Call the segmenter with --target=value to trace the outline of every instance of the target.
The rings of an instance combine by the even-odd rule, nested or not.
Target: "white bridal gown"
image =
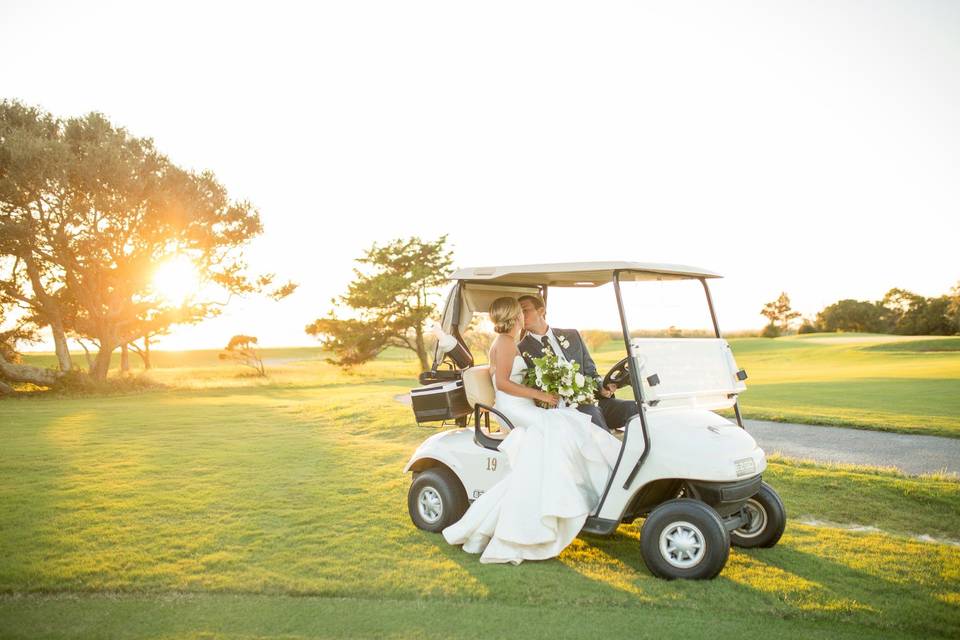
[[[576,536],[599,501],[620,449],[620,440],[592,423],[590,417],[572,408],[544,409],[537,407],[531,399],[511,395],[496,389],[495,407],[510,419],[515,428],[498,447],[510,460],[510,473],[474,501],[459,521],[445,528],[442,533],[449,544],[461,544],[467,553],[482,553],[480,563],[520,563],[524,560],[541,560],[557,556]],[[514,358],[510,379],[521,384],[525,362],[519,355]]]

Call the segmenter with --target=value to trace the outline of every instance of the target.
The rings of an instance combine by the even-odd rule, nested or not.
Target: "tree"
[[[952,289],[948,297],[947,318],[954,334],[960,334],[960,280]]]
[[[924,333],[917,324],[923,314],[926,301],[924,297],[900,288],[893,288],[886,293],[879,303],[887,313],[888,332],[904,335],[918,335]]]
[[[258,340],[255,336],[239,335],[235,335],[230,340],[228,344],[225,348],[219,355],[219,359],[224,360],[232,360],[244,366],[250,367],[256,370],[259,376],[264,377],[266,376],[264,365],[256,349]]]
[[[151,343],[158,337],[170,334],[169,328],[160,328],[149,332],[145,335],[141,336],[142,346],[135,341],[128,343],[128,348],[139,356],[146,371],[152,369],[151,352]]]
[[[828,306],[818,313],[816,323],[821,330],[827,332],[843,331],[884,333],[887,328],[886,311],[881,305],[866,301],[859,301],[851,299],[845,299]]]
[[[917,316],[910,326],[915,332],[908,335],[953,335],[956,331],[950,317],[950,298],[946,295],[933,298],[925,298],[923,304],[913,313]]]
[[[881,302],[884,308],[889,310],[892,333],[903,335],[953,335],[956,331],[951,314],[951,298],[947,295],[934,298],[928,298],[902,289],[894,288],[887,292]]]
[[[61,139],[61,124],[50,115],[36,109],[5,101],[0,104],[0,255],[2,266],[9,276],[0,280],[0,294],[22,305],[35,316],[39,324],[50,327],[60,370],[67,373],[72,367],[64,322],[65,287],[63,270],[48,258],[51,250],[41,231],[48,236],[59,234],[65,223],[53,213],[61,209],[68,183],[68,157]]]
[[[415,351],[423,371],[429,367],[423,324],[436,310],[432,300],[438,287],[446,282],[452,262],[452,253],[445,248],[447,235],[431,242],[416,237],[395,240],[383,246],[374,243],[357,262],[365,269],[354,269],[355,280],[348,285],[347,293],[330,301],[354,310],[355,318],[338,318],[332,308],[326,318],[317,319],[305,328],[306,332],[320,339],[323,345],[335,355],[329,360],[342,367],[348,367],[369,361],[391,345]]]
[[[1,102],[0,115],[0,254],[13,259],[2,279],[2,292],[30,310],[42,325],[51,327],[62,371],[72,366],[66,346],[67,335],[89,341],[98,349],[90,370],[95,379],[105,379],[113,351],[139,339],[164,333],[171,325],[196,322],[217,314],[226,302],[214,298],[265,290],[272,283],[273,274],[248,278],[241,248],[262,231],[259,213],[247,202],[233,202],[211,172],[196,173],[180,169],[156,149],[151,139],[135,137],[98,114],[62,120],[15,102]],[[215,284],[218,292],[184,302],[167,300],[151,286],[155,265],[178,258],[189,260],[199,274],[198,293],[204,282]],[[296,286],[289,282],[274,293],[282,297]]]
[[[777,299],[766,304],[763,308],[760,313],[768,319],[769,323],[762,334],[766,337],[775,337],[789,330],[790,323],[801,315],[800,313],[791,309],[790,297],[783,291]]]

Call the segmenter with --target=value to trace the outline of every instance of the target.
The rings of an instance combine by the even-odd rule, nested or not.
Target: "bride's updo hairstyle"
[[[495,299],[490,307],[489,312],[490,319],[493,323],[495,332],[499,334],[503,334],[511,332],[515,325],[517,319],[522,316],[522,309],[517,299],[509,296],[506,296]]]

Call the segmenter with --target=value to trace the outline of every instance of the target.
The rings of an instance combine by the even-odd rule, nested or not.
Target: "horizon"
[[[303,6],[169,3],[162,10],[116,2],[7,2],[0,9],[0,95],[67,117],[98,111],[135,135],[148,137],[180,167],[212,170],[234,200],[250,200],[261,213],[265,232],[245,252],[251,268],[300,282],[300,289],[286,300],[234,299],[222,316],[180,329],[154,343],[161,350],[217,349],[235,334],[257,335],[263,348],[318,346],[303,328],[331,308],[327,301],[345,291],[357,259],[370,244],[415,235],[429,240],[448,233],[456,266],[619,259],[699,265],[727,276],[711,284],[722,333],[757,330],[765,324],[759,310],[783,291],[806,318],[840,299],[878,300],[894,286],[928,297],[946,294],[960,278],[954,247],[960,234],[960,73],[960,4],[928,0],[818,5],[729,3],[686,8],[622,3],[587,7],[541,3],[492,3],[481,8],[441,3]],[[616,330],[617,319],[596,304],[555,308],[558,326]]]

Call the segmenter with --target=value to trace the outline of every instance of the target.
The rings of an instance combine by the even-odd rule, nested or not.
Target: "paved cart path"
[[[779,452],[790,457],[810,459],[820,462],[859,464],[875,466],[893,466],[909,474],[919,474],[945,471],[949,473],[960,474],[960,439],[932,436],[882,432],[848,428],[752,420],[743,420],[747,430],[767,453]]]

